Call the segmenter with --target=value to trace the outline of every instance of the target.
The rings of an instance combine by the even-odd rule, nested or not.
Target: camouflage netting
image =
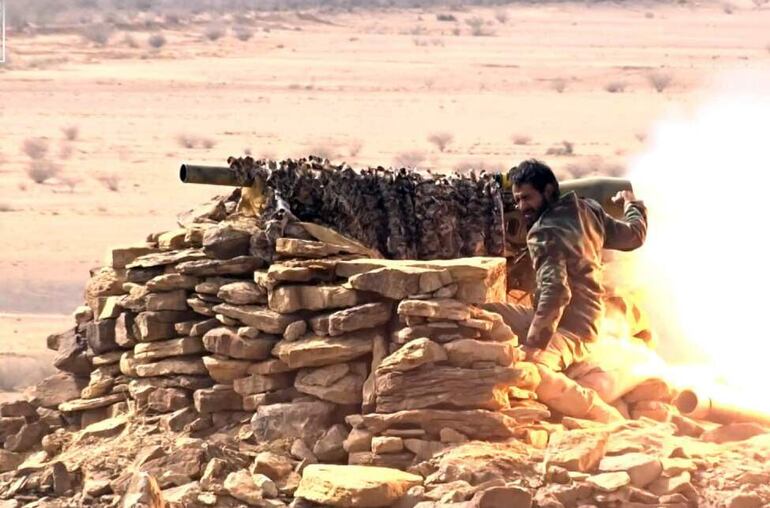
[[[404,169],[387,169],[379,167],[356,171],[346,165],[335,165],[317,158],[286,160],[278,162],[231,157],[228,161],[245,186],[256,179],[265,181],[267,189],[267,205],[263,219],[282,219],[287,212],[302,221],[319,223],[328,226],[377,250],[385,257],[393,259],[448,259],[472,256],[498,256],[504,254],[503,191],[495,174],[447,175],[422,174]]]

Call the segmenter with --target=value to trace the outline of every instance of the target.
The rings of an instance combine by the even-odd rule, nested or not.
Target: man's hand
[[[621,203],[625,207],[626,203],[637,200],[636,199],[633,191],[626,190],[622,190],[617,193],[612,199],[612,203]]]

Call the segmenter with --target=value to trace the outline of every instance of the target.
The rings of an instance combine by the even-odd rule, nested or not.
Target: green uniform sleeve
[[[553,236],[548,230],[531,231],[528,240],[528,246],[535,270],[538,292],[534,316],[527,335],[526,344],[533,347],[545,347],[553,335],[561,319],[565,308],[571,299],[571,291],[569,285],[566,261],[562,250]]]
[[[604,249],[627,251],[633,250],[641,246],[645,241],[647,229],[647,213],[644,204],[640,201],[631,201],[626,204],[624,216],[622,220],[618,220],[610,216],[606,212],[602,211],[605,228],[605,236]]]

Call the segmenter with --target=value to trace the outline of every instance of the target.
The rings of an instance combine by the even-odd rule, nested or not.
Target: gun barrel
[[[699,419],[703,419],[724,424],[730,423],[751,422],[758,423],[762,425],[770,425],[770,415],[754,410],[738,406],[709,397],[690,389],[685,389],[680,392],[673,403],[683,415]]]
[[[182,164],[179,171],[180,180],[185,183],[204,184],[238,187],[244,184],[238,181],[234,171],[228,167]]]

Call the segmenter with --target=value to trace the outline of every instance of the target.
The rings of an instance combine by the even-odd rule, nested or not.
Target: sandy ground
[[[548,5],[512,5],[505,8],[451,11],[457,22],[437,21],[445,9],[347,13],[310,18],[293,13],[265,16],[253,21],[254,38],[244,43],[229,34],[214,43],[202,38],[203,24],[162,29],[168,44],[156,52],[147,46],[148,32],[131,32],[139,48],[129,48],[123,32],[116,32],[106,47],[97,47],[73,33],[37,36],[9,33],[9,62],[0,69],[0,352],[42,355],[45,335],[67,326],[66,314],[79,304],[89,268],[97,266],[109,246],[141,242],[149,232],[173,228],[176,214],[218,192],[215,188],[180,184],[176,172],[181,161],[222,164],[229,155],[298,156],[320,151],[354,165],[389,164],[411,160],[440,171],[463,165],[506,168],[527,157],[545,157],[562,175],[587,173],[597,168],[617,174],[630,157],[642,150],[650,125],[668,110],[693,108],[702,98],[702,87],[721,72],[738,68],[770,69],[770,8],[757,9],[751,4],[734,4],[730,15],[722,4],[634,5],[560,3]],[[38,185],[28,177],[33,153],[60,170],[57,177]],[[547,149],[565,140],[574,146],[573,156],[545,156]],[[672,82],[659,94],[648,81],[653,71],[669,75]],[[453,139],[443,151],[427,139],[436,132],[450,133]],[[481,18],[483,36],[474,36],[468,19]],[[29,139],[34,146],[47,147],[43,155],[23,146]],[[615,82],[626,88],[614,94],[605,89]],[[78,131],[69,141],[63,128]]]

